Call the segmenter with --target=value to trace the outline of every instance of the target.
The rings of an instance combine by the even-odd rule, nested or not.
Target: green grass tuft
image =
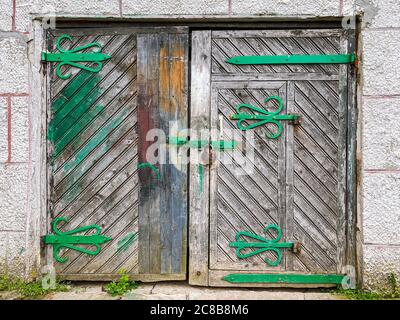
[[[105,290],[106,292],[114,297],[116,296],[120,296],[125,294],[129,291],[135,289],[137,289],[139,285],[137,282],[129,280],[129,276],[126,274],[124,270],[119,271],[120,277],[117,281],[113,281],[109,283],[105,286]]]
[[[0,277],[0,292],[3,291],[15,292],[18,294],[18,298],[23,299],[37,299],[42,298],[48,294],[52,292],[65,292],[69,290],[69,287],[65,284],[57,282],[53,288],[49,288],[47,289],[43,288],[41,281],[26,282],[18,278],[14,278],[4,275]]]
[[[353,290],[337,289],[331,293],[335,294],[340,295],[345,297],[351,300],[381,300],[400,299],[400,287],[398,286],[396,277],[394,273],[391,273],[388,278],[390,287],[390,289],[383,290],[377,291],[371,291],[356,289]]]

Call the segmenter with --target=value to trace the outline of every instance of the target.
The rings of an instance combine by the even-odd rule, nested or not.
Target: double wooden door
[[[60,65],[57,61],[46,65],[49,91],[48,119],[49,199],[48,233],[82,230],[88,238],[99,232],[109,239],[101,244],[99,253],[95,244],[52,245],[56,250],[47,250],[53,260],[58,274],[65,279],[113,280],[122,270],[136,280],[186,280],[187,272],[191,284],[218,286],[232,285],[223,278],[233,273],[308,273],[341,274],[353,255],[348,202],[349,150],[349,126],[348,65],[233,65],[226,61],[234,56],[316,54],[343,54],[349,51],[347,35],[339,30],[269,31],[265,30],[189,31],[188,27],[164,27],[158,28],[92,29],[66,29],[47,32],[46,51],[61,54],[77,52],[90,55],[99,49],[110,57],[99,64],[86,61]],[[233,116],[241,104],[263,111],[299,115],[298,124],[282,121],[282,131],[278,134],[276,126],[268,124],[243,131]],[[244,233],[272,240],[281,232],[280,242],[296,244],[302,250],[256,251],[252,247],[239,252],[234,244]],[[85,248],[84,253],[75,247]]]

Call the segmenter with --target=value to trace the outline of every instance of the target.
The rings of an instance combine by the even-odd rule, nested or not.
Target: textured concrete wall
[[[362,59],[360,63],[361,79],[360,116],[360,158],[362,162],[360,182],[360,214],[362,218],[363,236],[362,242],[365,285],[370,287],[385,284],[389,272],[400,272],[400,199],[400,126],[398,121],[400,113],[400,31],[400,2],[396,0],[247,0],[155,0],[151,1],[137,0],[0,0],[0,215],[0,272],[10,272],[28,276],[38,258],[30,256],[26,252],[38,252],[37,244],[33,249],[30,234],[34,233],[31,220],[38,215],[38,210],[32,204],[39,196],[33,187],[31,178],[39,169],[39,163],[31,156],[40,153],[32,149],[32,126],[38,125],[30,120],[42,107],[33,102],[29,73],[29,59],[33,59],[30,49],[33,32],[32,21],[35,14],[52,16],[77,17],[125,17],[181,15],[189,16],[245,16],[296,17],[331,17],[352,15],[355,11],[365,16],[361,32],[361,45]]]

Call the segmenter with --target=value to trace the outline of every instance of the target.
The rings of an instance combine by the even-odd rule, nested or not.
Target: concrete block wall
[[[400,1],[393,0],[195,0],[0,0],[0,273],[9,272],[28,277],[37,264],[38,256],[32,257],[29,252],[39,252],[38,248],[32,248],[31,234],[36,225],[31,223],[33,217],[38,214],[31,204],[39,195],[35,194],[31,178],[34,171],[39,170],[37,162],[33,158],[32,145],[32,130],[36,124],[31,121],[32,115],[40,111],[41,106],[33,104],[29,70],[29,61],[33,59],[29,49],[34,36],[32,22],[34,14],[60,17],[121,18],[167,16],[241,17],[255,16],[297,18],[339,17],[353,15],[355,11],[364,16],[360,39],[362,56],[360,63],[360,140],[359,157],[361,161],[360,192],[359,204],[362,232],[364,282],[367,287],[385,286],[387,274],[394,271],[400,276],[400,196],[400,126],[398,121],[400,112],[400,19]]]

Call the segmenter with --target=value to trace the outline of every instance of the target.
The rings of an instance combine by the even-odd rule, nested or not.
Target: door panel
[[[95,279],[106,280],[115,276],[122,269],[136,279],[154,280],[171,279],[184,279],[186,270],[186,221],[187,203],[186,191],[187,169],[170,164],[168,152],[164,161],[151,163],[155,170],[149,170],[150,160],[146,158],[146,149],[155,142],[146,140],[149,129],[159,129],[168,136],[170,123],[176,123],[178,128],[187,127],[187,28],[154,28],[87,30],[56,30],[48,33],[48,52],[56,52],[56,39],[63,34],[72,36],[72,42],[62,41],[61,45],[67,49],[74,48],[95,42],[102,46],[102,52],[110,55],[111,59],[104,61],[100,72],[90,72],[79,68],[63,67],[62,73],[71,72],[71,78],[64,80],[56,76],[56,64],[48,64],[49,87],[51,100],[49,108],[48,145],[50,179],[49,224],[57,217],[68,218],[68,222],[60,223],[59,228],[63,232],[94,224],[101,228],[101,234],[113,239],[101,245],[101,251],[95,256],[69,249],[62,249],[60,256],[69,260],[64,263],[55,262],[56,272],[67,279]],[[89,53],[94,49],[87,48],[82,53]],[[91,246],[81,245],[80,247],[92,250]],[[86,66],[93,67],[90,63],[81,63]]]
[[[302,253],[293,255],[293,269],[308,272],[328,272],[335,273],[338,267],[337,254],[337,248],[339,204],[339,162],[344,160],[339,158],[339,108],[338,81],[298,81],[293,84],[294,90],[293,112],[302,115],[301,125],[295,126],[291,140],[293,151],[293,171],[287,174],[292,174],[293,188],[293,239],[302,243]]]
[[[51,119],[49,124],[52,180],[51,197],[51,211],[52,219],[59,217],[67,217],[69,221],[59,228],[63,232],[88,225],[97,224],[102,228],[102,233],[114,239],[103,245],[100,253],[94,257],[74,250],[67,249],[60,255],[69,260],[65,263],[56,263],[56,272],[62,274],[113,274],[122,268],[128,272],[137,273],[137,242],[125,250],[118,250],[118,243],[126,236],[137,233],[138,204],[137,153],[136,80],[131,75],[136,73],[136,37],[130,34],[114,35],[103,34],[69,33],[73,38],[72,48],[96,41],[102,45],[104,51],[114,58],[105,62],[101,72],[95,73],[75,68],[65,68],[65,72],[71,72],[72,76],[67,81],[57,77],[53,65],[51,71]],[[56,39],[63,33],[56,32],[49,40],[49,51],[54,52]]]
[[[210,229],[208,236],[196,232],[196,226],[192,225],[197,243],[209,240],[209,263],[197,261],[195,254],[190,257],[190,276],[189,281],[194,284],[222,286],[233,285],[223,280],[224,276],[234,273],[342,273],[347,260],[346,250],[353,252],[346,240],[346,212],[346,187],[347,148],[348,77],[349,65],[310,64],[304,65],[231,65],[225,61],[235,56],[272,55],[303,55],[344,54],[348,52],[347,33],[341,30],[237,30],[233,31],[193,31],[193,60],[198,66],[192,66],[192,77],[202,76],[205,89],[200,94],[194,93],[191,113],[198,115],[202,106],[195,100],[200,95],[205,102],[209,94],[210,123],[196,121],[197,129],[216,129],[224,140],[232,138],[221,131],[227,128],[234,130],[239,135],[238,142],[244,142],[253,148],[254,156],[240,147],[234,150],[220,150],[216,153],[217,161],[205,169],[204,176],[210,175],[209,194],[209,207],[201,204],[208,199],[191,192],[191,208],[196,208],[196,215],[210,216],[198,230]],[[299,114],[299,123],[293,124],[282,121],[283,128],[281,136],[276,139],[270,139],[265,136],[274,128],[263,125],[247,131],[238,130],[238,121],[230,118],[240,104],[247,104],[265,111],[273,111],[274,107],[263,102],[270,96],[278,96],[282,99],[284,107],[281,114]],[[275,260],[276,253],[266,251],[240,258],[232,242],[238,241],[236,237],[242,231],[267,239],[274,239],[277,234],[273,232],[264,233],[264,228],[271,224],[277,225],[282,231],[281,242],[300,242],[302,247],[300,252],[282,249],[282,261],[274,267],[266,263],[264,259]],[[222,156],[233,157],[239,154],[254,165],[250,173],[244,174],[238,163],[226,165],[219,160]],[[191,240],[192,252],[204,257]],[[197,175],[191,174],[191,185],[196,185]],[[251,140],[246,135],[250,130],[255,137]],[[245,241],[254,243],[254,239],[241,237]],[[203,48],[197,53],[199,42]],[[246,254],[257,250],[249,248]],[[208,70],[208,79],[203,73]]]
[[[285,166],[284,159],[285,149],[284,138],[273,140],[264,139],[266,134],[271,134],[275,129],[269,125],[254,129],[254,140],[250,140],[244,131],[238,131],[235,124],[229,117],[236,112],[236,105],[246,103],[268,111],[275,111],[278,106],[272,103],[266,107],[264,101],[268,96],[279,96],[286,102],[286,82],[214,82],[212,88],[212,96],[211,115],[212,127],[218,128],[220,116],[223,120],[222,128],[217,129],[224,132],[223,139],[227,140],[231,138],[229,132],[235,131],[239,135],[235,140],[242,141],[254,149],[252,153],[241,155],[241,150],[227,151],[220,151],[218,159],[228,159],[233,161],[217,161],[215,170],[211,170],[211,189],[216,189],[216,193],[211,193],[210,214],[210,269],[256,270],[265,269],[265,263],[262,256],[254,256],[244,260],[237,260],[235,248],[231,248],[229,244],[237,231],[249,231],[260,235],[267,224],[278,224],[282,229],[284,221],[284,191],[281,187],[285,174]],[[247,169],[237,163],[234,159],[240,159],[247,162],[249,167]],[[267,251],[266,257],[273,260],[275,255]]]

